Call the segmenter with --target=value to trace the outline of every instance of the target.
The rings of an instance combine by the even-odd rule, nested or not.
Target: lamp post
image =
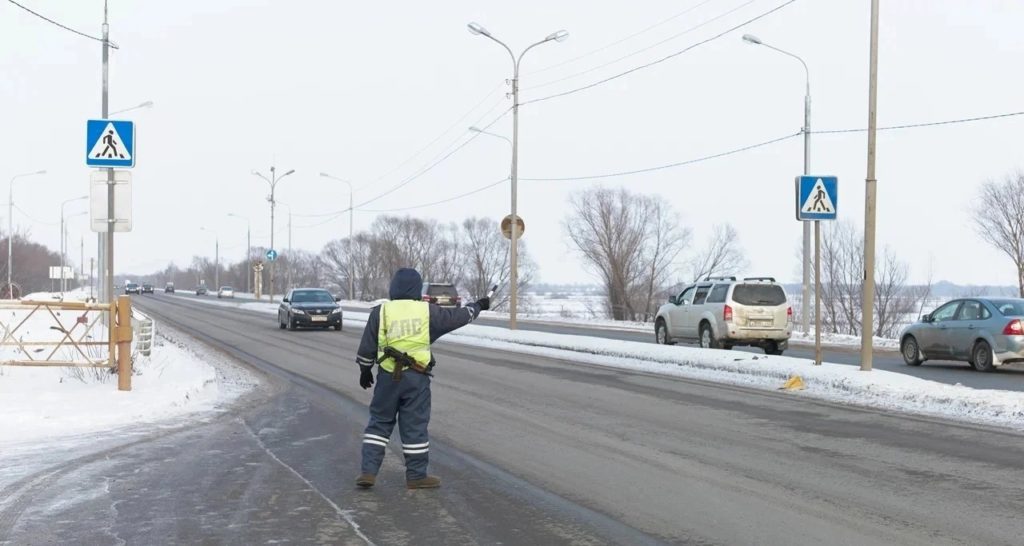
[[[275,167],[271,165],[270,169],[271,177],[267,177],[257,171],[253,170],[252,174],[259,177],[268,183],[270,187],[270,192],[268,199],[270,206],[270,216],[271,238],[270,242],[271,250],[273,250],[274,244],[275,205],[275,195],[276,185],[284,178],[294,173],[295,169],[291,170],[280,176],[277,176]],[[269,278],[270,282],[269,293],[269,299],[273,303],[275,271],[275,261],[270,261],[270,267]]]
[[[69,238],[68,237],[68,227],[70,219],[88,214],[88,211],[83,211],[66,216],[64,224],[62,246],[62,270],[63,272],[67,259]],[[62,278],[62,293],[68,290],[68,284],[65,279]],[[83,244],[82,253],[84,257],[84,238],[82,238]]]
[[[69,203],[88,199],[90,197],[86,195],[66,200],[62,202],[60,210],[60,234],[61,268],[61,281],[60,285],[62,294],[66,289],[66,281],[64,271],[66,260],[66,252],[65,248],[66,242],[65,221],[66,217],[65,210],[65,206]]]
[[[512,51],[505,43],[492,36],[489,31],[477,23],[472,22],[467,25],[468,30],[475,35],[482,35],[492,40],[500,45],[509,53],[513,63],[513,77],[511,82],[513,94],[513,127],[512,150],[511,183],[511,244],[510,301],[510,312],[509,329],[516,329],[518,288],[518,224],[517,220],[518,150],[519,73],[520,64],[523,57],[529,50],[539,45],[552,41],[561,42],[568,38],[569,33],[564,30],[556,31],[542,40],[532,44],[523,50],[517,58]]]
[[[351,249],[353,233],[354,203],[353,199],[354,191],[352,184],[350,181],[336,177],[322,171],[319,176],[344,183],[349,187],[350,204],[349,205],[349,235],[350,255]],[[349,264],[349,290],[348,295],[349,299],[355,299],[354,288],[354,273],[351,262]]]
[[[807,64],[801,57],[766,43],[757,37],[746,33],[742,38],[747,43],[762,46],[797,60],[804,68],[806,80],[805,92],[804,125],[802,131],[804,138],[804,157],[803,174],[810,175],[811,101],[809,70]],[[811,255],[811,227],[809,222],[803,222],[803,244],[802,285],[801,322],[802,330],[806,335],[809,331],[810,301]],[[820,233],[820,225],[815,221],[815,231]]]
[[[228,213],[228,216],[244,220],[247,225],[247,247],[246,270],[245,274],[246,278],[246,293],[252,293],[251,288],[251,280],[253,272],[252,270],[251,235],[251,223],[248,217],[243,216],[233,213]]]
[[[287,262],[286,282],[287,286],[283,294],[292,288],[293,263],[292,246],[292,208],[288,203],[278,200],[277,204],[284,206],[288,209],[288,250],[286,254]]]
[[[13,184],[17,179],[29,176],[46,174],[46,170],[41,170],[35,172],[16,175],[12,177],[9,184],[8,215],[9,222],[8,237],[8,253],[7,276],[7,288],[9,292],[9,299],[13,299],[13,295],[12,272],[13,268],[12,257],[13,227]]]
[[[219,236],[216,231],[209,229],[205,227],[200,227],[200,230],[209,232],[214,234],[215,238],[215,271],[214,288],[219,291],[220,287],[219,278]]]
[[[861,353],[861,371],[871,371],[873,366],[873,347],[875,282],[874,277],[875,264],[877,187],[876,172],[877,91],[879,34],[879,0],[871,0],[871,19],[869,65],[868,132],[867,169],[865,191],[865,237],[864,242],[865,262],[865,275],[862,302]]]

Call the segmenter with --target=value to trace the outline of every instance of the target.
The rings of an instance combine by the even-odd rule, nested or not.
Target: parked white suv
[[[758,346],[767,354],[780,355],[787,349],[792,330],[793,312],[783,287],[770,277],[752,277],[738,280],[734,277],[709,277],[702,281],[685,287],[680,294],[670,297],[668,302],[659,309],[655,322],[656,343],[670,345],[680,341],[695,342],[704,348],[730,349],[735,346]]]

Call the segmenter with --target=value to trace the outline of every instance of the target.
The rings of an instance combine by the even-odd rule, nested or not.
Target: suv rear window
[[[756,305],[771,306],[784,304],[787,301],[785,293],[780,286],[771,284],[737,284],[734,289],[732,299],[737,303],[745,305]]]
[[[425,295],[434,296],[446,296],[454,298],[454,297],[458,296],[458,292],[454,286],[450,284],[429,284]]]
[[[719,284],[714,286],[705,303],[725,303],[727,293],[730,285],[726,284]]]

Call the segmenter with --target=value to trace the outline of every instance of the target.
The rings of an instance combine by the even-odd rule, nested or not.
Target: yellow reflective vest
[[[383,303],[380,308],[377,359],[382,369],[389,373],[394,373],[395,363],[391,358],[384,359],[383,348],[388,346],[407,354],[425,367],[431,362],[430,341],[430,311],[428,302],[409,300],[396,300]]]

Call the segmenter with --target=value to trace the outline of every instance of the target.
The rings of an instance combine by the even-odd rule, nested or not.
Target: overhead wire
[[[999,114],[941,121],[878,127],[875,130],[882,131],[906,129],[956,124],[1019,116],[1024,115],[1024,111],[1018,111]],[[813,130],[809,132],[812,134],[836,134],[862,132],[868,131],[868,128],[852,128],[850,129],[826,130]]]
[[[461,124],[486,101],[493,96],[494,92],[500,89],[505,83],[503,80],[490,90],[472,107],[433,139],[414,153],[393,168],[377,177],[373,180],[355,189],[359,190],[377,183],[398,171],[435,144],[448,134],[455,128]],[[493,106],[486,111],[483,117],[485,117],[491,112],[505,99],[503,95]]]
[[[37,17],[58,27],[83,37],[103,43],[104,39],[100,37],[93,36],[65,25],[40,13],[35,11],[20,3],[13,0],[8,0],[8,2]],[[108,45],[115,49],[119,49],[119,47],[111,41],[107,40]]]
[[[704,0],[680,12],[675,14],[643,29],[601,47],[563,61],[549,65],[539,69],[528,72],[525,75],[537,74],[572,63],[595,54],[611,48],[668,23],[701,7],[707,4],[719,0]]]
[[[650,67],[654,66],[679,56],[720,38],[737,30],[773,14],[797,1],[798,0],[789,0],[777,6],[752,18],[746,20],[704,40],[695,43],[679,51],[670,54],[657,60],[638,66],[612,76],[605,78],[584,86],[542,97],[521,102],[519,106],[545,101],[570,95],[596,87]]]
[[[376,213],[393,212],[417,209],[448,203],[486,190],[499,185],[510,180],[510,177],[506,177],[496,181],[461,194],[445,199],[429,203],[418,205],[388,209],[357,209],[361,212],[371,212]]]
[[[650,45],[594,67],[558,78],[523,88],[523,92],[548,86],[585,75],[617,63],[645,52],[683,36],[728,16],[752,4],[759,0],[748,0],[743,3],[727,11],[662,40]]]

